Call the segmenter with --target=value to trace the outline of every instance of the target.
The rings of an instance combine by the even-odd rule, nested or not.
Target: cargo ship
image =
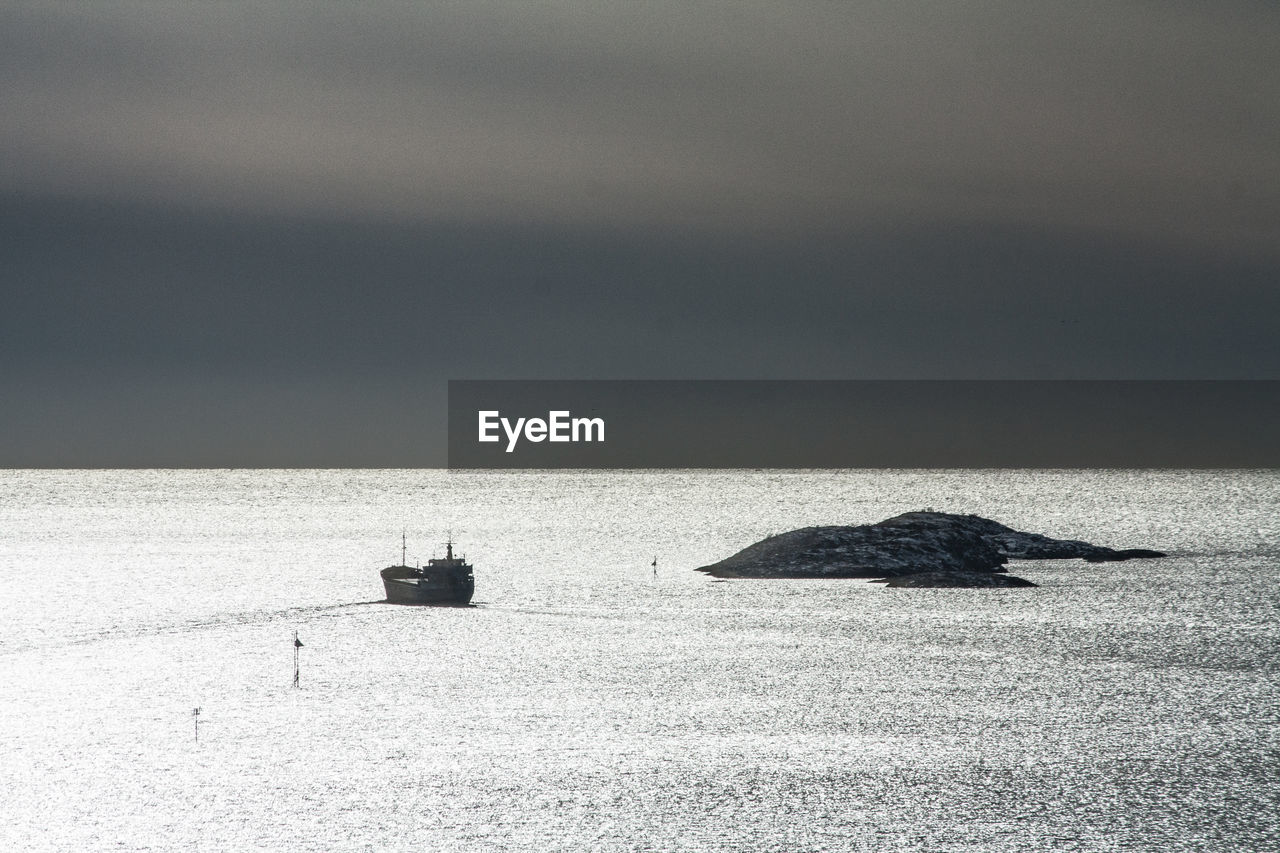
[[[465,605],[469,603],[474,591],[473,567],[466,562],[465,556],[454,557],[451,537],[446,544],[446,557],[429,559],[426,566],[412,567],[405,565],[405,550],[402,536],[402,565],[386,567],[380,573],[385,589],[387,603],[418,605]]]

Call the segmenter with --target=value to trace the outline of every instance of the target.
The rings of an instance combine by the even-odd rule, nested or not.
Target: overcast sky
[[[253,3],[8,3],[0,16],[0,465],[442,465],[445,381],[450,378],[1280,378],[1280,8],[1271,2],[680,2],[396,3],[326,4],[264,0]]]

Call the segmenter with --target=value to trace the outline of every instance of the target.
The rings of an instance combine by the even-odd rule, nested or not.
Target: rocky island
[[[959,587],[1034,586],[1031,582],[1005,574],[1009,559],[1056,559],[1079,558],[1092,562],[1162,557],[1162,552],[1143,549],[1117,550],[1077,540],[1061,540],[1038,534],[1019,531],[980,516],[923,511],[910,512],[871,525],[810,527],[771,536],[723,560],[696,570],[721,578],[864,578],[884,580],[890,587]]]

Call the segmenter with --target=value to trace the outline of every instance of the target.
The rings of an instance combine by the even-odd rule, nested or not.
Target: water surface
[[[1280,694],[1275,685],[1280,618],[1280,471],[690,471],[494,472],[304,471],[0,471],[0,573],[6,613],[0,631],[0,728],[7,754],[0,768],[0,844],[4,849],[373,850],[1260,850],[1280,847]],[[693,571],[770,533],[813,524],[865,523],[921,508],[984,514],[1016,528],[1117,547],[1160,547],[1170,559],[1109,564],[1053,561],[1014,564],[1038,589],[892,590],[855,580],[716,581]],[[377,569],[399,561],[401,530],[408,532],[410,562],[440,553],[448,529],[477,568],[475,607],[438,609],[384,605]],[[294,630],[302,638],[300,687],[292,688]]]

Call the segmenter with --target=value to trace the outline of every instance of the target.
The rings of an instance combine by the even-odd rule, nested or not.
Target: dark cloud
[[[932,378],[1261,378],[1277,376],[1280,254],[1280,13],[1268,4],[1110,4],[1104,9],[1040,3],[420,4],[25,4],[0,11],[1,360],[8,394],[6,465],[95,456],[137,460],[160,447],[143,426],[171,419],[172,458],[281,460],[279,464],[439,464],[414,438],[368,440],[366,411],[404,409],[436,431],[445,378],[553,377]]]
[[[1271,267],[1192,250],[1170,251],[1139,243],[995,227],[872,229],[781,243],[674,238],[666,232],[451,225],[374,226],[351,222],[232,216],[150,206],[35,200],[10,195],[1,207],[11,309],[1,319],[0,349],[9,365],[93,362],[185,365],[198,369],[261,371],[264,365],[315,374],[336,368],[384,373],[533,371],[572,375],[587,369],[626,374],[933,376],[958,372],[989,376],[1268,376],[1280,366],[1270,333],[1279,305]],[[1187,356],[1169,358],[1175,343]]]
[[[1278,222],[1280,87],[1272,60],[1280,48],[1280,14],[1263,5],[1230,2],[1209,8],[1126,3],[1086,10],[1041,3],[949,4],[649,4],[627,10],[587,3],[321,6],[280,2],[244,7],[228,4],[171,7],[30,5],[5,13],[7,186],[194,201],[238,209],[307,210],[392,218],[646,226],[775,234],[893,220],[1029,222],[1051,227],[1091,227],[1154,239],[1195,240],[1266,251]]]

